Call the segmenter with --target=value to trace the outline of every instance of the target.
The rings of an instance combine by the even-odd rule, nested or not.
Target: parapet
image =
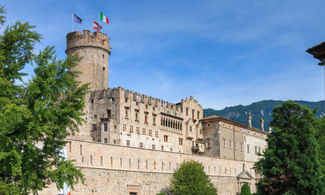
[[[66,54],[69,54],[69,50],[77,48],[88,47],[92,47],[102,49],[109,53],[110,55],[110,48],[109,43],[110,45],[110,40],[107,36],[106,34],[99,32],[95,32],[92,34],[89,30],[85,30],[82,32],[76,31],[68,33],[67,36],[67,45]]]

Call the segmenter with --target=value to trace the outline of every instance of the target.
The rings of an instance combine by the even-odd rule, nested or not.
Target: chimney
[[[262,117],[260,120],[261,126],[261,130],[264,131],[264,119]]]
[[[251,129],[252,125],[252,116],[250,111],[248,114],[248,125]]]

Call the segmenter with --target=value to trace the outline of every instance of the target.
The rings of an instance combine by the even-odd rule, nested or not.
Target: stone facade
[[[219,157],[224,159],[239,160],[243,160],[252,162],[256,162],[259,157],[256,153],[261,153],[265,150],[266,146],[265,140],[267,136],[267,133],[258,129],[247,126],[221,117],[215,116],[210,116],[201,120],[203,125],[205,148],[204,156],[205,155],[213,157]]]
[[[90,31],[86,30],[82,32],[72,32],[67,35],[67,45],[66,54],[69,55],[74,54],[82,58],[78,65],[71,70],[78,71],[83,73],[76,79],[84,84],[89,83],[90,84],[89,88],[92,90],[96,90],[105,89],[108,87],[108,58],[110,54],[110,49],[109,45],[110,41],[108,37],[103,33],[95,32],[94,31],[93,36]]]
[[[194,160],[202,163],[213,184],[217,188],[220,195],[233,195],[239,192],[243,183],[248,183],[254,193],[255,183],[258,178],[253,169],[254,162],[258,160],[257,152],[263,152],[266,147],[265,139],[267,135],[265,132],[230,120],[215,116],[204,118],[202,106],[192,96],[184,99],[177,103],[172,103],[156,98],[121,88],[108,88],[108,58],[110,54],[109,39],[106,35],[98,32],[92,34],[87,30],[82,32],[72,32],[67,35],[67,55],[76,54],[83,58],[74,69],[82,73],[77,79],[83,83],[90,83],[90,90],[86,97],[84,124],[79,127],[79,132],[69,137],[67,146],[68,158],[76,160],[75,165],[80,167],[86,178],[86,185],[78,184],[71,194],[135,194],[148,195],[160,193],[168,188],[172,173],[183,161]],[[53,184],[40,194],[58,194]]]

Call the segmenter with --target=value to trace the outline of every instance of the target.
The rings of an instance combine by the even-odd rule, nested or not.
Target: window
[[[125,113],[125,118],[128,118],[128,110],[126,108]]]
[[[92,155],[90,155],[90,163],[92,166],[93,161],[92,163]]]
[[[232,141],[230,139],[229,144],[230,148],[232,148]]]
[[[82,145],[80,145],[80,155],[82,155]]]
[[[161,150],[163,151],[164,150],[164,146],[161,146]]]
[[[133,133],[133,126],[130,126],[130,133]]]
[[[168,142],[168,136],[166,135],[164,135],[164,142]]]
[[[155,145],[153,143],[152,148],[154,151],[155,149]]]
[[[93,131],[97,130],[97,124],[92,124],[92,129]]]
[[[126,146],[130,147],[130,140],[126,140]]]
[[[140,148],[143,148],[143,142],[140,142]]]
[[[190,132],[192,132],[192,126],[190,126]]]
[[[156,117],[157,116],[153,115],[153,125],[156,125]]]
[[[207,149],[211,148],[211,139],[209,138],[207,139],[206,140],[206,145]]]
[[[247,144],[247,153],[250,153],[250,146],[251,145]]]
[[[138,127],[136,127],[136,133],[139,134],[140,134],[140,128]]]
[[[127,103],[128,102],[128,98],[125,98],[125,102]]]
[[[241,151],[243,151],[243,143],[240,143]]]
[[[138,112],[136,112],[135,115],[135,120],[138,121]]]
[[[155,137],[158,138],[159,138],[158,131],[155,131]]]
[[[149,132],[149,136],[152,136],[152,130],[150,128]]]
[[[183,138],[179,138],[179,145],[183,145]]]
[[[104,132],[107,132],[108,130],[108,124],[106,123],[104,123]]]
[[[225,149],[226,145],[226,139],[223,139],[223,146]]]
[[[195,112],[192,108],[192,120],[194,120],[194,112]]]
[[[148,121],[148,114],[145,114],[145,118],[144,123],[146,123],[147,125]]]
[[[103,165],[103,156],[101,156],[101,165]]]
[[[234,144],[234,150],[237,150],[237,145],[235,141]]]
[[[190,108],[186,107],[186,114],[188,117],[188,113],[189,109]]]
[[[107,118],[111,118],[111,110],[107,109]]]
[[[126,131],[126,124],[123,124],[123,131]]]
[[[201,118],[200,117],[200,113],[201,112],[197,111],[197,119]]]
[[[104,138],[104,143],[107,143],[108,141],[108,139],[106,138]]]
[[[142,134],[145,135],[146,135],[146,129],[144,127],[142,130]]]

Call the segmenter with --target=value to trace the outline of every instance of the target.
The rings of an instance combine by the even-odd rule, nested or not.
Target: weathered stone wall
[[[86,185],[78,184],[72,194],[79,195],[86,195],[90,194],[103,195],[126,195],[132,192],[138,192],[139,195],[154,195],[158,193],[164,192],[170,185],[170,179],[172,175],[171,173],[144,172],[140,171],[134,171],[118,170],[95,168],[83,167],[82,170],[83,173],[86,177]],[[235,177],[227,176],[216,176],[210,175],[211,181],[218,190],[218,195],[236,195],[236,193],[240,191],[239,188],[237,179]]]
[[[89,90],[98,90],[107,89],[108,85],[108,60],[110,53],[109,42],[110,44],[109,38],[104,34],[99,32],[95,32],[92,34],[87,29],[82,32],[72,32],[67,35],[67,48],[66,53],[69,55],[75,54],[82,58],[78,65],[70,70],[78,71],[82,73],[77,78],[77,80],[84,84],[86,83],[90,83]]]
[[[246,170],[255,178],[255,173],[252,168],[254,163],[248,162],[207,157],[176,152],[158,151],[154,150],[120,146],[107,144],[75,140],[70,140],[67,146],[69,159],[75,159],[77,167],[81,167],[86,177],[86,186],[78,184],[72,194],[127,194],[127,187],[139,189],[139,194],[154,194],[158,193],[169,185],[169,180],[171,175],[183,161],[190,160],[194,160],[199,162],[204,166],[206,174],[209,175],[213,183],[218,189],[220,195],[233,195],[240,190],[239,182],[236,177],[240,174],[243,169],[243,164],[246,163]],[[254,191],[255,179],[250,179],[249,181]]]
[[[210,143],[210,147],[206,149],[205,153],[202,155],[214,156],[226,159],[239,160],[243,160],[247,161],[254,162],[258,161],[259,157],[256,152],[262,153],[265,149],[267,145],[266,141],[267,133],[263,131],[256,129],[250,128],[244,125],[236,123],[227,119],[215,116],[211,116],[202,120],[204,133],[204,137],[205,147]]]

